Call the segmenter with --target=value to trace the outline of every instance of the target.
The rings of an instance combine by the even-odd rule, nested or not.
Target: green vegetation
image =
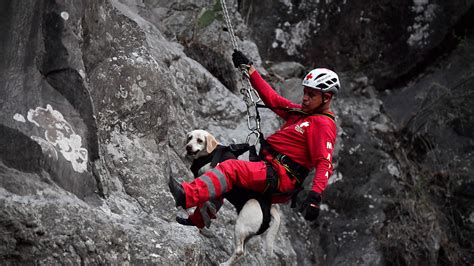
[[[215,20],[222,20],[222,13],[221,15],[222,8],[219,0],[216,0],[212,8],[213,9],[203,9],[198,18],[198,23],[197,23],[200,28],[204,28],[208,26]]]

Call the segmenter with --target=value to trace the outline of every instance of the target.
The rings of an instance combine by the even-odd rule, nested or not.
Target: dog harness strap
[[[222,161],[222,157],[226,148],[226,147],[220,145],[211,153],[213,154],[211,164],[210,166],[213,168],[220,162]]]
[[[261,208],[263,216],[262,223],[259,229],[256,233],[256,235],[258,235],[262,234],[270,227],[271,217],[270,208],[271,210],[271,197],[270,195],[266,195],[263,197],[261,197],[257,199]]]
[[[195,178],[199,176],[199,170],[204,166],[210,162],[210,161],[214,156],[216,152],[216,150],[213,151],[213,152],[208,155],[196,159],[195,158],[191,167],[191,170]]]
[[[238,157],[250,149],[250,145],[247,143],[241,143],[239,144],[232,144],[228,146],[229,149],[232,154],[234,154],[234,156]]]
[[[271,164],[270,162],[264,161],[267,169],[266,178],[266,183],[267,183],[264,191],[262,192],[265,194],[266,194],[270,195],[276,191],[277,191],[278,187],[279,178],[276,171],[275,170]]]
[[[242,144],[232,144],[229,146],[218,145],[215,150],[211,153],[211,159],[207,158],[207,161],[211,160],[211,165],[209,165],[213,168],[223,161],[230,159],[235,159],[249,149],[249,145],[246,143]]]

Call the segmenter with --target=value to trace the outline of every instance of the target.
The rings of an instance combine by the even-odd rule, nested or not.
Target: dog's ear
[[[206,139],[206,152],[210,154],[217,146],[219,144],[213,135],[209,134],[207,134]]]

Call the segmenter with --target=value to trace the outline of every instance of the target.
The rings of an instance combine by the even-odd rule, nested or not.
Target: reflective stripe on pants
[[[195,210],[193,214],[189,216],[189,218],[197,228],[209,227],[211,223],[211,219],[215,219],[216,218],[216,214],[222,206],[223,204],[223,198],[216,198],[216,199],[204,203],[198,206]]]
[[[266,165],[263,161],[255,162],[236,160],[228,160],[221,163],[215,168],[205,173],[191,182],[184,182],[182,183],[186,196],[186,207],[189,208],[197,206],[205,202],[219,197],[224,193],[230,190],[235,185],[259,192],[264,192],[266,185]]]

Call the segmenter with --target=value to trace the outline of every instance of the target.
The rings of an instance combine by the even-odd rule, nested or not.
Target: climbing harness
[[[246,103],[247,123],[248,128],[250,131],[246,139],[246,143],[253,145],[257,145],[262,134],[260,127],[260,116],[257,108],[257,104],[262,101],[258,93],[252,86],[250,82],[250,77],[248,71],[248,65],[243,64],[238,67],[242,75],[242,80],[243,88],[239,91],[244,97],[244,102]],[[226,5],[225,0],[220,0],[221,4],[231,41],[234,50],[239,50],[238,46],[234,32]]]
[[[331,114],[327,113],[316,113],[312,114],[305,112],[298,108],[281,107],[277,107],[269,106],[261,104],[256,104],[256,108],[266,108],[274,111],[275,110],[281,110],[291,114],[295,114],[307,116],[317,115],[321,115],[325,116],[329,118],[334,122],[336,121],[336,117]]]

